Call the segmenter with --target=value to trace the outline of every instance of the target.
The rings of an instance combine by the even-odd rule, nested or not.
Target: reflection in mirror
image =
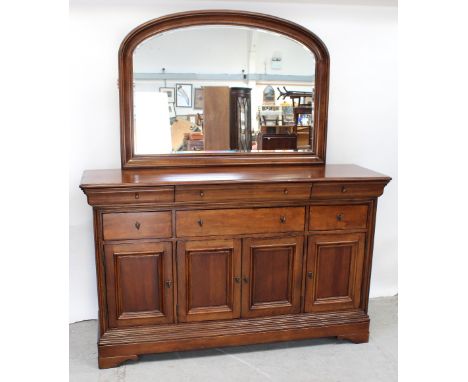
[[[135,49],[133,57],[134,103],[134,154],[163,154],[197,152],[225,152],[292,151],[313,151],[313,142],[315,58],[312,52],[298,42],[280,34],[255,28],[227,26],[198,26],[178,29],[156,35],[143,41]]]

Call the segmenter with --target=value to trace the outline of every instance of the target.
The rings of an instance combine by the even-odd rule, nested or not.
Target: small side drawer
[[[310,206],[309,230],[324,230],[347,229],[363,229],[367,227],[368,205],[329,205],[325,206]]]
[[[219,186],[214,185],[196,186],[184,186],[176,187],[175,194],[175,202],[212,202],[235,201],[250,201],[277,200],[281,201],[290,200],[307,200],[310,198],[311,184],[282,184],[251,185]]]
[[[88,203],[91,205],[102,205],[125,204],[165,203],[170,203],[174,201],[174,187],[157,187],[159,188],[143,189],[136,189],[128,190],[130,189],[120,190],[116,189],[96,190],[88,191]]]
[[[164,211],[160,212],[147,212],[125,213],[107,213],[103,214],[103,236],[104,240],[117,240],[132,239],[155,238],[168,238],[172,236],[172,220],[170,211]]]
[[[335,183],[315,183],[312,188],[312,198],[322,198],[337,197],[341,198],[354,197],[376,197],[382,195],[386,183],[378,183],[358,182],[354,183],[350,182],[346,183],[339,182]]]
[[[176,232],[177,236],[198,236],[229,235],[262,233],[275,233],[300,231],[304,231],[305,217],[305,207],[282,207],[278,208],[225,209],[209,210],[176,211]]]

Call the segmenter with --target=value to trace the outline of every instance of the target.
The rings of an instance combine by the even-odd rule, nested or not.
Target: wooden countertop
[[[80,186],[82,189],[115,187],[146,187],[165,185],[220,184],[292,182],[290,183],[305,182],[361,181],[378,181],[389,182],[392,178],[356,165],[348,164],[343,165],[296,166],[283,166],[233,167],[176,168],[127,170],[118,169],[98,170],[84,170]]]

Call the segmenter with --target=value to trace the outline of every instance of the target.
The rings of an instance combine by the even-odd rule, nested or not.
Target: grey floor
[[[131,382],[162,381],[167,382],[178,381],[201,381],[205,382],[218,381],[226,382],[231,381],[285,381],[330,382],[367,381],[378,382],[397,381],[397,297],[370,299],[369,312],[371,319],[370,342],[365,344],[354,344],[332,338],[247,346],[141,356],[139,361],[126,363],[118,368],[99,370],[97,366],[97,321],[93,320],[70,324],[70,382],[77,382]]]

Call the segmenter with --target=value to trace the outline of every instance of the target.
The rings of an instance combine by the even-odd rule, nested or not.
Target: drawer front
[[[324,230],[347,229],[362,229],[367,227],[368,205],[330,205],[328,206],[310,206],[309,230]]]
[[[347,198],[348,197],[376,197],[382,195],[385,183],[338,183],[317,183],[312,186],[312,198],[333,197]]]
[[[304,231],[305,215],[305,207],[289,207],[287,208],[268,208],[234,209],[178,211],[176,213],[176,234],[181,237],[221,235],[250,234],[248,233],[267,233]]]
[[[308,200],[310,197],[311,185],[303,184],[276,184],[274,185],[248,185],[226,186],[184,186],[176,187],[175,198],[176,202],[212,202],[235,201],[251,201],[274,200],[284,201],[287,200],[299,200],[297,199]]]
[[[161,212],[148,212],[126,213],[107,213],[103,214],[103,234],[104,240],[117,240],[132,239],[155,238],[168,238],[172,236],[172,220],[170,211],[165,211]]]
[[[163,188],[157,188],[149,190],[102,190],[90,191],[88,194],[88,201],[90,205],[101,205],[124,204],[158,203],[173,202],[174,198],[174,190],[170,187],[165,187]]]

